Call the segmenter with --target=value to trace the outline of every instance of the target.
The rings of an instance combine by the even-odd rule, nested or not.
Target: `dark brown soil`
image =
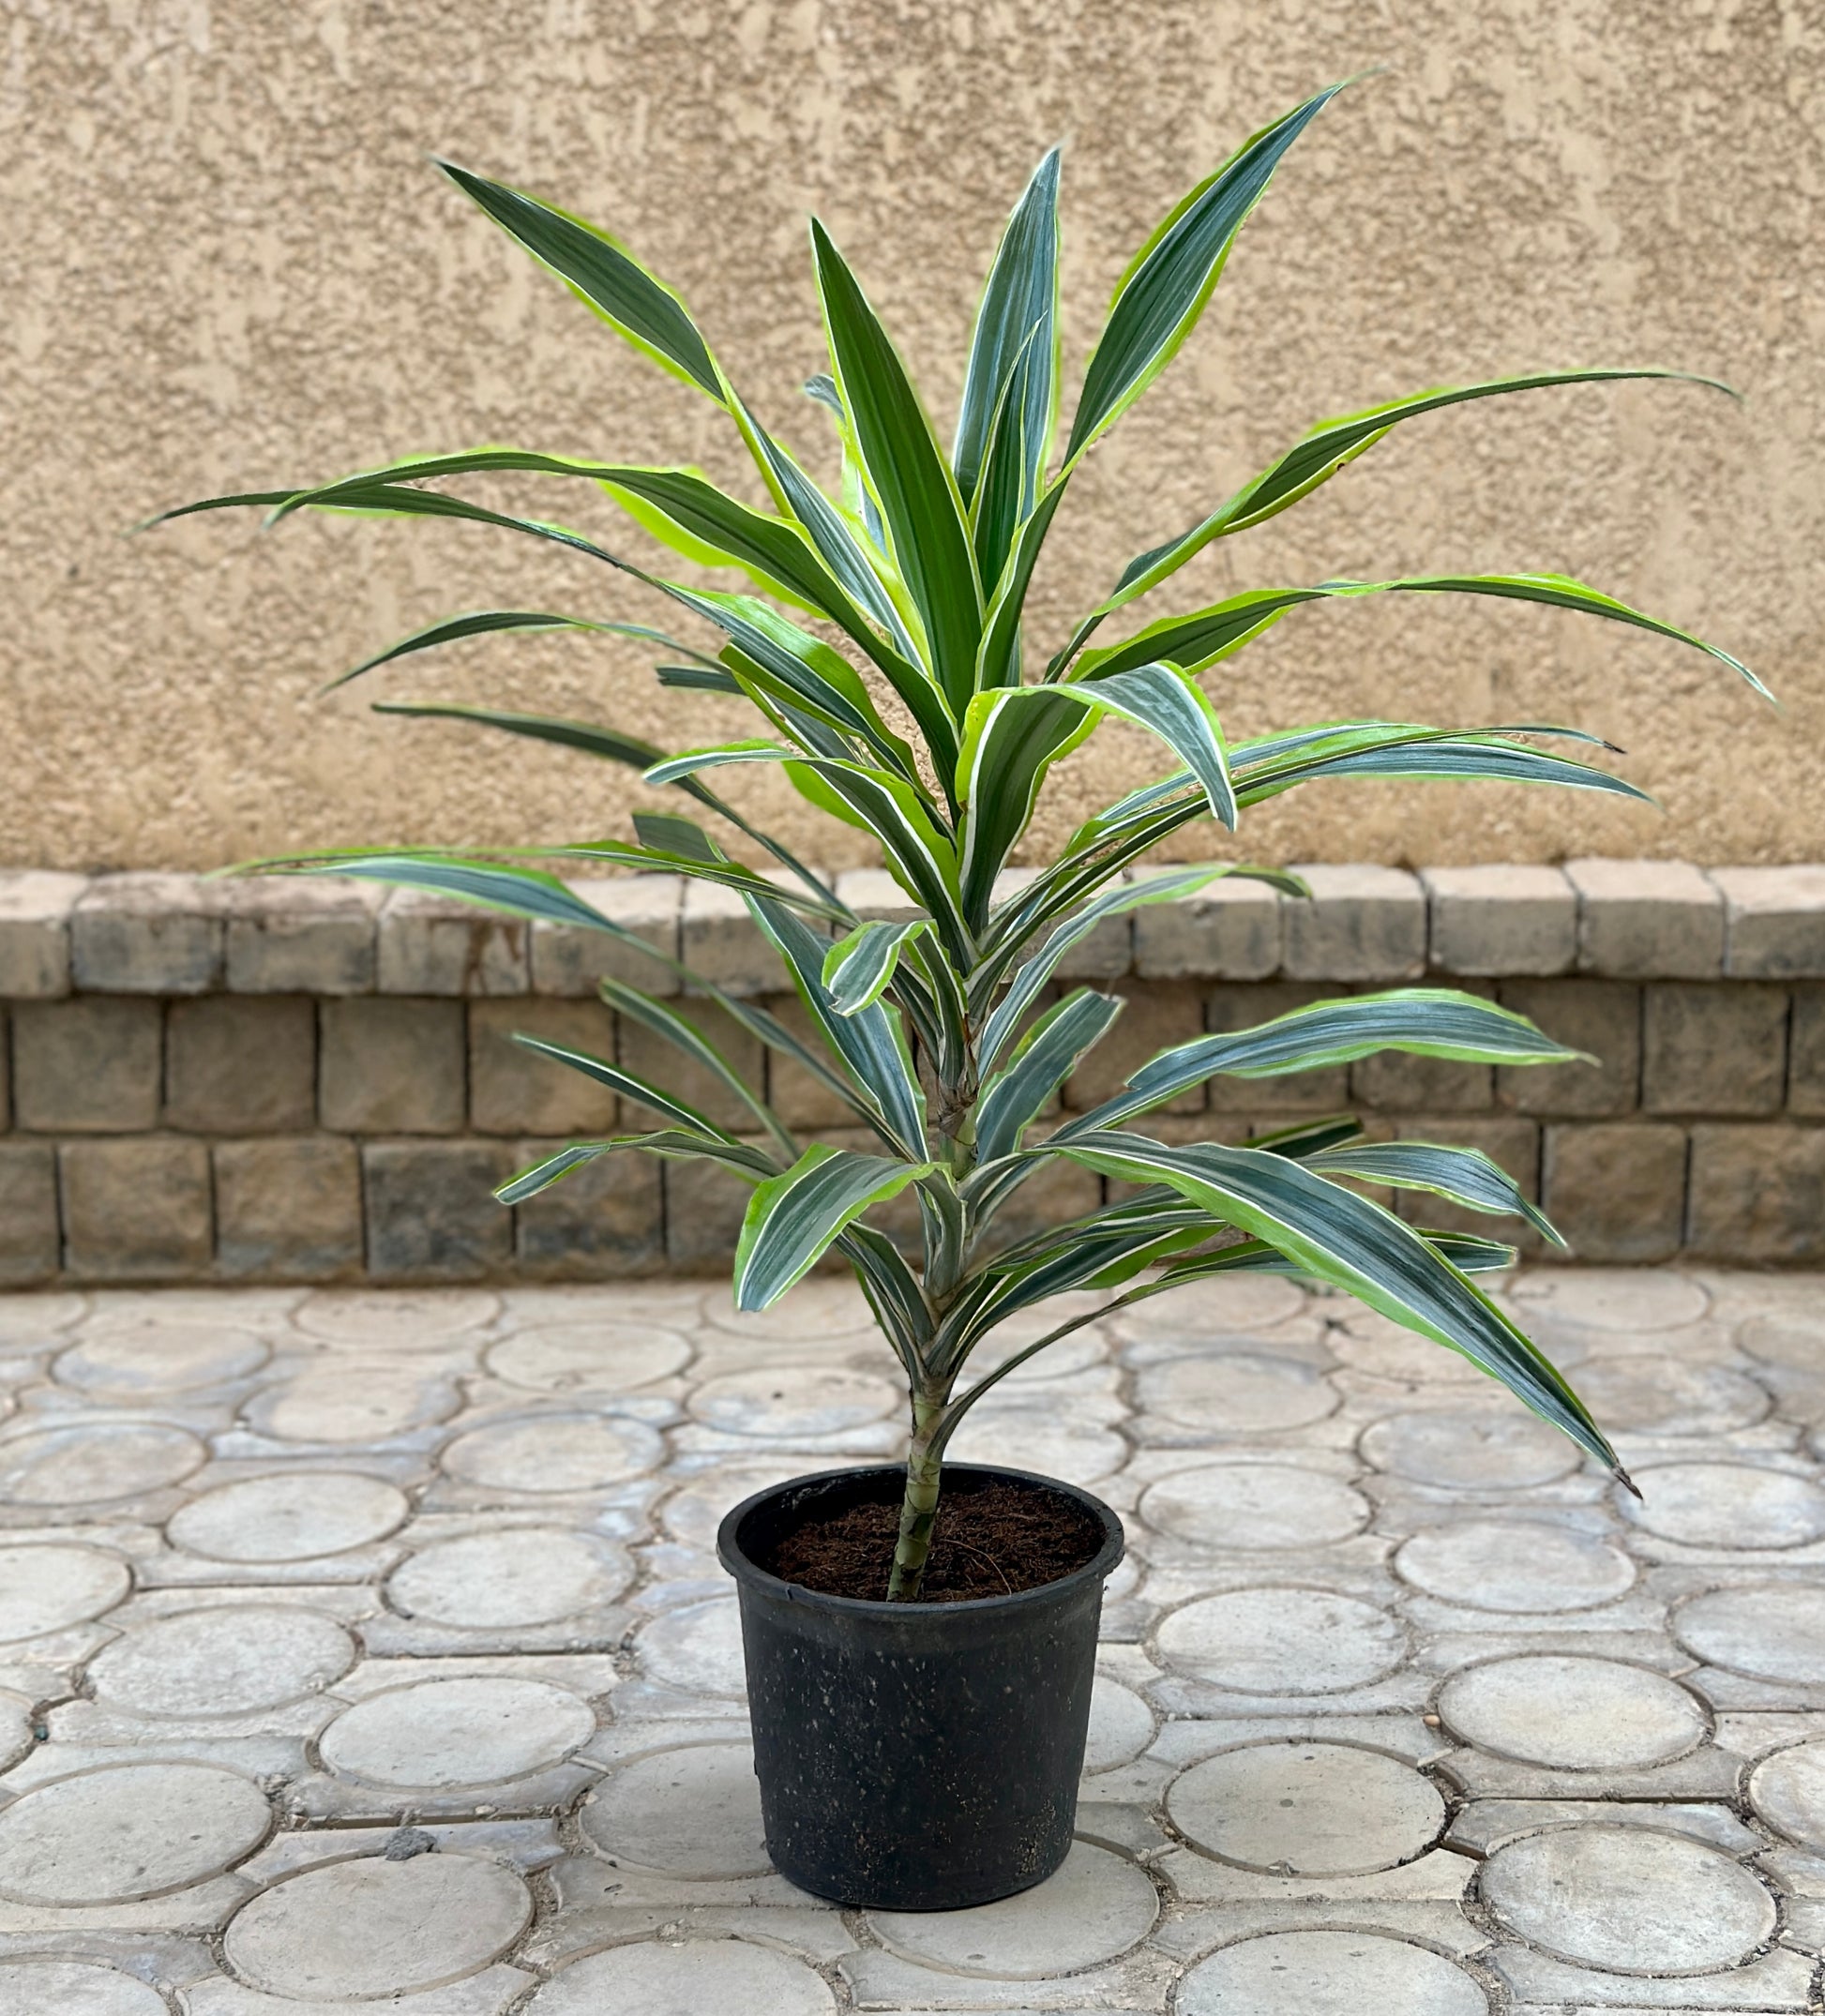
[[[1104,1541],[1101,1524],[1063,1496],[992,1480],[979,1488],[941,1496],[920,1601],[939,1602],[965,1601],[1024,1590],[1060,1579],[1093,1559]],[[783,1579],[817,1592],[880,1601],[886,1597],[901,1510],[896,1502],[853,1505],[835,1517],[807,1523],[783,1537],[762,1566]]]

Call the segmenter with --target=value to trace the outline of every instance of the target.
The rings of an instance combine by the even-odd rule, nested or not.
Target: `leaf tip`
[[[1625,1489],[1639,1502],[1645,1502],[1642,1492],[1620,1463],[1611,1463],[1610,1473],[1614,1481]]]

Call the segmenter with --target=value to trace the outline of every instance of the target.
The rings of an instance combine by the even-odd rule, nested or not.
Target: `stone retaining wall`
[[[733,1123],[719,1098],[595,999],[604,973],[663,991],[666,970],[603,935],[526,925],[414,894],[323,881],[207,882],[185,876],[0,873],[0,1281],[579,1279],[713,1269],[731,1251],[745,1193],[719,1174],[614,1156],[513,1212],[492,1202],[490,1186],[559,1140],[616,1126],[613,1096],[507,1041],[516,1030],[621,1057]],[[1328,993],[1431,978],[1491,994],[1600,1060],[1600,1065],[1505,1072],[1392,1056],[1276,1082],[1220,1081],[1177,1106],[1158,1131],[1234,1139],[1303,1114],[1355,1106],[1376,1130],[1483,1146],[1540,1196],[1583,1259],[1641,1262],[1682,1253],[1749,1264],[1825,1260],[1825,866],[1701,870],[1682,863],[1585,860],[1556,867],[1309,867],[1309,905],[1241,882],[1113,922],[1082,946],[1063,977],[1108,984],[1131,1001],[1123,1022],[1065,1091],[1067,1108],[1101,1099],[1145,1054],[1204,1031],[1243,1026]],[[663,877],[578,885],[591,900],[716,984],[799,1021],[777,961],[734,897]],[[769,1095],[790,1123],[839,1138],[845,1113],[791,1062],[767,1059]],[[1098,1180],[1065,1165],[1022,1194],[1029,1221],[1093,1206]],[[865,915],[903,914],[904,900],[885,874],[860,870],[840,880],[844,898]],[[759,1076],[758,1047],[705,1003],[730,1055]],[[1399,1207],[1432,1224],[1450,1222],[1441,1207],[1408,1196]]]

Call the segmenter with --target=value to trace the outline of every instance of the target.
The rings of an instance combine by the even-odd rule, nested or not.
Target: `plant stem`
[[[930,1548],[941,1483],[942,1457],[931,1445],[943,1410],[943,1395],[928,1392],[915,1397],[913,1433],[909,1451],[905,1492],[887,1598],[891,1602],[917,1601]]]

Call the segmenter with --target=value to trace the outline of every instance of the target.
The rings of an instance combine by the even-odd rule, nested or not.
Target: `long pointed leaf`
[[[856,281],[821,224],[813,219],[812,235],[822,300],[838,388],[853,424],[870,489],[880,507],[893,557],[919,614],[937,683],[959,717],[972,693],[982,617],[981,594],[965,512],[953,477],[898,356]]]
[[[1078,990],[1048,1011],[1023,1038],[1004,1067],[984,1081],[976,1114],[976,1152],[984,1164],[1010,1154],[1018,1148],[1022,1132],[1037,1116],[1086,1053],[1109,1031],[1124,1009],[1124,1000],[1085,989]]]
[[[878,1000],[893,978],[901,953],[910,939],[929,928],[927,921],[921,919],[903,923],[867,921],[834,942],[824,959],[821,976],[837,1015],[852,1016]]]
[[[774,1109],[743,1078],[719,1049],[693,1022],[676,1010],[636,988],[609,977],[597,983],[602,999],[621,1016],[647,1029],[721,1083],[755,1118],[760,1124],[790,1156],[798,1153],[797,1144]]]
[[[931,1171],[932,1165],[891,1161],[822,1144],[810,1148],[792,1168],[758,1186],[750,1199],[739,1240],[734,1272],[736,1307],[748,1311],[764,1310],[802,1278],[846,1227],[872,1205],[891,1199],[912,1181]]]
[[[1554,1245],[1563,1247],[1566,1242],[1542,1211],[1521,1191],[1512,1177],[1481,1151],[1413,1141],[1357,1142],[1302,1157],[1306,1167],[1321,1175],[1350,1177],[1394,1187],[1426,1191],[1473,1211],[1521,1216]]]
[[[1344,85],[1330,86],[1254,135],[1218,171],[1196,187],[1167,218],[1140,250],[1117,288],[1107,322],[1091,356],[1066,450],[1068,458],[1078,456],[1144,391],[1173,355],[1201,314],[1242,225],[1263,196],[1282,157],[1319,113]]]
[[[1290,1158],[1208,1143],[1175,1148],[1129,1135],[1107,1132],[1072,1143],[1066,1153],[1105,1175],[1130,1181],[1164,1181],[1212,1212],[1280,1251],[1308,1272],[1345,1290],[1392,1320],[1465,1356],[1612,1470],[1619,1468],[1615,1453],[1570,1387],[1527,1337],[1416,1232],[1379,1205],[1326,1181]]]
[[[527,1034],[516,1032],[511,1040],[529,1051],[563,1063],[624,1097],[643,1105],[675,1125],[716,1139],[732,1138],[701,1112],[639,1076],[607,1061]]]

